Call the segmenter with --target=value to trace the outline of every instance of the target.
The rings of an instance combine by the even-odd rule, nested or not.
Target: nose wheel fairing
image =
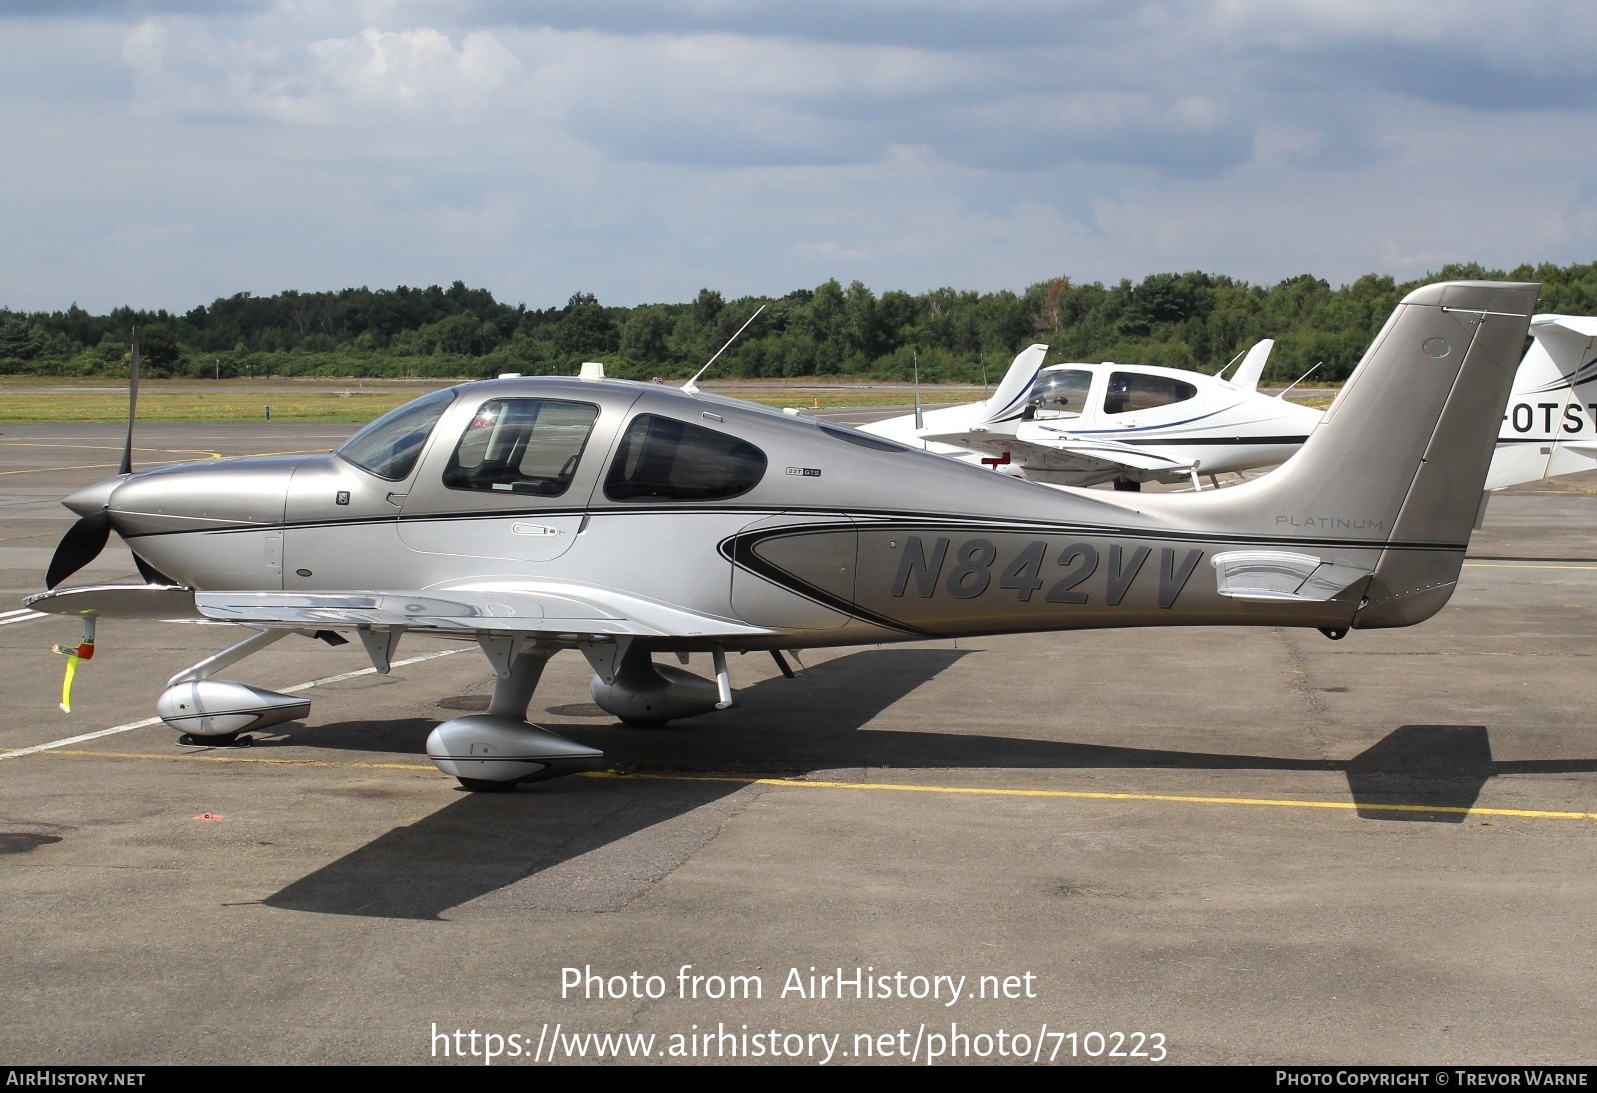
[[[555,648],[535,645],[500,658],[491,657],[497,676],[488,712],[445,721],[431,732],[426,743],[427,756],[444,772],[459,779],[468,789],[503,789],[525,781],[538,781],[603,766],[603,751],[567,739],[525,720],[525,714],[544,667]],[[214,674],[294,632],[286,629],[261,630],[171,678],[156,705],[160,718],[183,734],[180,743],[189,746],[232,743],[241,732],[305,718],[310,708],[309,698],[283,694],[235,681],[214,678]],[[484,639],[486,652],[495,639]]]

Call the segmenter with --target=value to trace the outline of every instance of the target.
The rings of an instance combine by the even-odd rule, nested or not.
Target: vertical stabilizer
[[[1546,314],[1534,316],[1529,329],[1533,341],[1520,364],[1498,437],[1499,445],[1487,482],[1487,489],[1496,489],[1549,477],[1597,468],[1597,318]]]
[[[1445,282],[1416,289],[1397,306],[1318,427],[1295,456],[1277,470],[1251,482],[1194,496],[1142,497],[1136,504],[1150,514],[1178,520],[1181,510],[1211,527],[1230,529],[1371,574],[1352,625],[1362,627],[1407,625],[1433,615],[1451,595],[1482,500],[1484,485],[1539,288],[1535,283]]]
[[[1262,339],[1250,348],[1237,371],[1231,379],[1233,385],[1249,390],[1255,390],[1275,343],[1273,339]]]
[[[1406,625],[1428,618],[1450,598],[1480,506],[1497,434],[1536,301],[1539,285],[1473,282],[1430,285],[1407,296],[1299,456],[1322,459],[1340,469],[1337,483],[1321,495],[1390,519],[1388,540],[1353,625],[1361,628]]]
[[[1529,329],[1533,342],[1521,364],[1514,386],[1515,393],[1536,394],[1565,389],[1597,380],[1597,356],[1593,345],[1597,338],[1597,317],[1540,314],[1533,317]]]
[[[1034,344],[1018,354],[997,389],[984,405],[977,419],[977,424],[986,424],[1018,417],[1022,411],[1044,361],[1048,347],[1043,344]]]

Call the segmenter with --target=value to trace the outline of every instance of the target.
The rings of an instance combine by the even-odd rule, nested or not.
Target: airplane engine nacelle
[[[537,781],[601,767],[604,753],[515,718],[490,714],[474,714],[453,719],[436,726],[425,743],[428,756],[443,772],[463,780],[469,787],[476,783],[511,783]]]
[[[263,728],[307,716],[311,704],[308,698],[278,693],[239,682],[217,679],[206,679],[173,685],[167,689],[157,700],[157,713],[169,726],[196,737],[230,736],[242,731]]]
[[[719,696],[716,683],[674,666],[654,664],[648,657],[629,657],[624,660],[615,682],[609,684],[596,674],[591,683],[592,700],[604,710],[630,723],[661,723],[717,710]]]

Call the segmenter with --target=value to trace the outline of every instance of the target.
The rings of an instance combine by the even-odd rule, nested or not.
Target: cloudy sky
[[[1409,278],[1453,260],[1585,262],[1597,259],[1597,5],[1556,0],[1302,0],[812,0],[805,4],[720,0],[481,0],[477,2],[108,0],[0,0],[0,307],[190,307],[224,294],[467,281],[510,301],[550,307],[582,289],[613,305],[690,299],[702,285],[736,296],[859,279],[876,289],[1015,288],[1063,274],[1082,282],[1199,268],[1265,283],[1308,271],[1338,284],[1374,270]]]

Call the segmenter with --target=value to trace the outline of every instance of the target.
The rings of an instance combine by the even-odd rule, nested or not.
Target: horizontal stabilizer
[[[1017,355],[994,393],[981,407],[978,420],[984,423],[1006,420],[1018,416],[1022,411],[1043,364],[1048,348],[1045,344],[1034,344]]]
[[[1216,555],[1210,560],[1217,572],[1217,592],[1232,599],[1259,601],[1300,601],[1321,602],[1337,599],[1371,576],[1371,570],[1325,562],[1320,557],[1290,552],[1268,551],[1233,551]]]

